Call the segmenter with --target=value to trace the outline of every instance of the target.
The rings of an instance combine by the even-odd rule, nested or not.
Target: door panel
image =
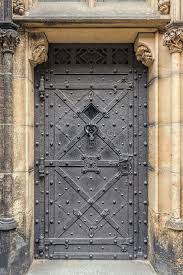
[[[35,76],[36,80],[35,137],[35,157],[36,161],[35,170],[35,194],[36,200],[35,213],[36,257],[55,259],[59,258],[104,259],[132,259],[138,257],[146,257],[147,234],[147,120],[146,72],[143,66],[135,63],[132,45],[63,45],[51,44],[49,51],[49,59],[48,63],[37,68]]]

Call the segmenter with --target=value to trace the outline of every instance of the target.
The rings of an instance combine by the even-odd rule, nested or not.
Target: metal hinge
[[[39,163],[39,177],[44,177],[45,175],[45,169],[44,162],[44,158],[40,158]]]
[[[45,97],[45,80],[43,74],[40,79],[39,85],[39,89],[38,89],[41,102],[42,101],[43,101]]]

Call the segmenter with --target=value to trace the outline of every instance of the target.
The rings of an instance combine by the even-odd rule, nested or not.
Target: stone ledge
[[[179,231],[183,231],[183,220],[180,219],[170,218],[167,222],[166,224],[167,228],[172,230]]]
[[[116,3],[110,2],[98,2],[96,7],[92,9],[84,2],[43,2],[39,1],[38,3],[34,4],[32,8],[27,11],[23,16],[14,15],[13,19],[18,24],[22,24],[25,26],[31,27],[36,23],[37,28],[39,26],[50,27],[50,22],[52,27],[58,25],[63,29],[63,23],[74,23],[95,24],[100,23],[99,26],[103,23],[112,24],[117,23],[124,27],[133,26],[135,27],[139,26],[147,28],[148,27],[153,27],[157,28],[164,29],[166,25],[170,22],[170,15],[162,16],[156,12],[148,5],[146,1],[138,2],[138,5],[134,5],[134,1],[117,2]]]

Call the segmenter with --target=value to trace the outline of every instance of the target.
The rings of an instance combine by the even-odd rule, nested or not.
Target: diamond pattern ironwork
[[[96,117],[99,112],[99,111],[91,102],[91,105],[90,103],[88,107],[87,105],[87,108],[82,112],[91,120]]]

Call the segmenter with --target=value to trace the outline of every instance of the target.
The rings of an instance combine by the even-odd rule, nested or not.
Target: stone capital
[[[14,53],[16,47],[20,41],[20,39],[17,32],[15,30],[9,29],[5,30],[7,29],[0,29],[0,40],[1,48],[3,52],[9,52]]]
[[[45,34],[43,33],[31,33],[30,36],[30,55],[29,59],[31,63],[35,66],[39,64],[43,63],[47,61],[48,47],[48,41]]]
[[[168,47],[170,53],[176,53],[174,52],[181,53],[183,50],[183,28],[171,28],[167,30],[163,37],[163,45]]]
[[[165,15],[169,14],[170,12],[170,0],[159,0],[158,3],[158,9],[160,13],[160,14]]]
[[[25,12],[25,5],[24,0],[13,0],[13,13],[19,15],[23,15]]]

